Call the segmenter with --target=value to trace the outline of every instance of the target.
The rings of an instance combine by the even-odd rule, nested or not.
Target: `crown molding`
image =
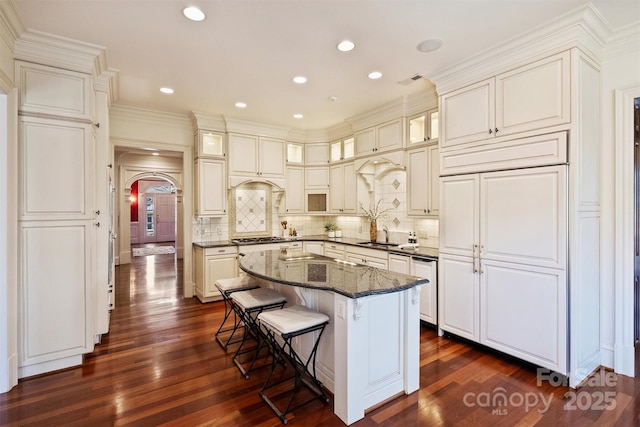
[[[119,94],[119,70],[110,68],[106,70],[97,77],[94,83],[94,89],[97,91],[104,92],[108,94],[109,105],[117,101]]]
[[[113,105],[109,111],[111,119],[123,119],[127,121],[134,121],[145,122],[152,125],[170,126],[184,128],[191,128],[191,121],[188,116],[172,113],[170,113],[119,105]]]
[[[346,119],[345,121],[351,124],[353,132],[357,132],[364,129],[395,119],[399,117],[404,117],[405,113],[404,109],[405,105],[405,96],[394,100],[380,107]]]
[[[249,134],[282,139],[286,139],[289,133],[289,129],[283,127],[272,125],[247,121],[223,116],[226,124],[226,129],[228,132]]]
[[[15,44],[15,59],[42,64],[75,71],[87,73],[97,77],[107,70],[106,48],[104,47],[34,30],[27,30],[20,35]]]
[[[346,122],[342,122],[333,126],[327,130],[328,134],[328,140],[333,141],[340,140],[346,137],[349,137],[353,135],[353,129],[350,123]]]
[[[428,87],[421,91],[407,96],[405,100],[405,115],[410,116],[421,113],[427,110],[438,108],[438,95],[434,85],[429,81]]]
[[[213,115],[205,113],[200,112],[192,111],[189,116],[191,120],[192,125],[195,132],[199,129],[203,129],[222,132],[226,131],[226,123],[224,117],[221,115]]]
[[[640,61],[640,21],[614,31],[609,39],[602,58],[606,60],[614,58],[618,56],[634,53],[638,56],[638,61]]]
[[[22,33],[26,31],[13,0],[7,1],[0,1],[0,38],[5,41],[12,51],[14,51],[15,42]]]
[[[471,57],[431,74],[428,78],[435,84],[439,95],[490,77],[500,73],[551,55],[577,47],[597,62],[600,58],[607,40],[612,31],[610,27],[599,12],[590,2],[528,32],[522,34],[490,48],[482,51]]]

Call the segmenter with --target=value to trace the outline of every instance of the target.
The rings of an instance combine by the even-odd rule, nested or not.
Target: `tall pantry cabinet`
[[[107,285],[107,259],[97,259],[108,247],[108,212],[101,208],[107,200],[106,187],[95,183],[107,180],[106,163],[96,170],[96,102],[94,86],[97,73],[93,68],[100,50],[83,46],[82,54],[75,57],[76,63],[46,65],[37,61],[38,43],[42,41],[35,35],[33,39],[18,41],[16,49],[15,79],[19,89],[19,289],[18,299],[19,309],[19,377],[25,377],[82,363],[82,355],[92,351],[97,334],[105,332],[109,325],[104,313],[108,311]],[[62,53],[72,49],[68,40],[59,47]],[[100,105],[98,111],[106,117],[108,105]],[[97,240],[105,247],[104,251],[96,251]],[[99,195],[94,190],[105,187],[105,194]],[[100,143],[107,144],[107,137],[103,132]],[[101,149],[101,163],[108,161]],[[96,307],[96,301],[102,301],[105,307]],[[101,102],[106,103],[108,97],[100,96]],[[96,277],[97,270],[104,277]]]
[[[485,76],[478,83],[466,82],[455,88],[456,80],[443,80],[439,88],[441,117],[440,156],[441,173],[439,287],[439,326],[442,331],[461,336],[567,376],[574,387],[600,364],[598,324],[599,301],[599,273],[598,268],[600,211],[599,176],[599,66],[578,47],[563,51],[542,53],[526,62],[503,67],[493,76]]]

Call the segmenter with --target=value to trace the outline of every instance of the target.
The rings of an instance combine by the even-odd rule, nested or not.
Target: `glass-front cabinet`
[[[336,162],[344,160],[352,159],[354,156],[354,137],[350,137],[345,139],[333,142],[330,146],[330,158],[331,162]]]
[[[437,109],[433,109],[408,119],[408,131],[409,141],[408,140],[409,146],[424,143],[428,143],[437,142],[439,134],[438,130],[439,122],[439,115]]]
[[[198,157],[215,157],[220,158],[225,157],[226,153],[225,146],[225,140],[224,133],[215,131],[199,129],[196,136],[196,144],[198,148]]]
[[[300,143],[287,143],[287,163],[292,164],[303,164],[303,157],[304,145]]]

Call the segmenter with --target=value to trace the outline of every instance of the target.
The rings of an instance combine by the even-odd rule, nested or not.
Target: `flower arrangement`
[[[360,205],[361,208],[369,219],[371,221],[375,221],[384,214],[389,211],[393,209],[389,208],[381,210],[380,209],[380,205],[382,201],[382,199],[381,199],[376,203],[375,207],[369,209],[365,209],[361,202]]]
[[[363,206],[361,202],[360,205],[361,208],[367,216],[370,222],[370,241],[373,243],[377,241],[377,219],[379,218],[387,212],[391,210],[391,208],[381,210],[380,205],[383,199],[379,199],[374,208],[366,209]]]

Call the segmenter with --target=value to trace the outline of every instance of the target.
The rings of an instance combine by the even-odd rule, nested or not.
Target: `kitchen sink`
[[[370,247],[377,247],[384,248],[397,247],[398,245],[394,243],[387,243],[377,242],[373,243],[368,241],[364,242],[357,242],[358,245]]]

